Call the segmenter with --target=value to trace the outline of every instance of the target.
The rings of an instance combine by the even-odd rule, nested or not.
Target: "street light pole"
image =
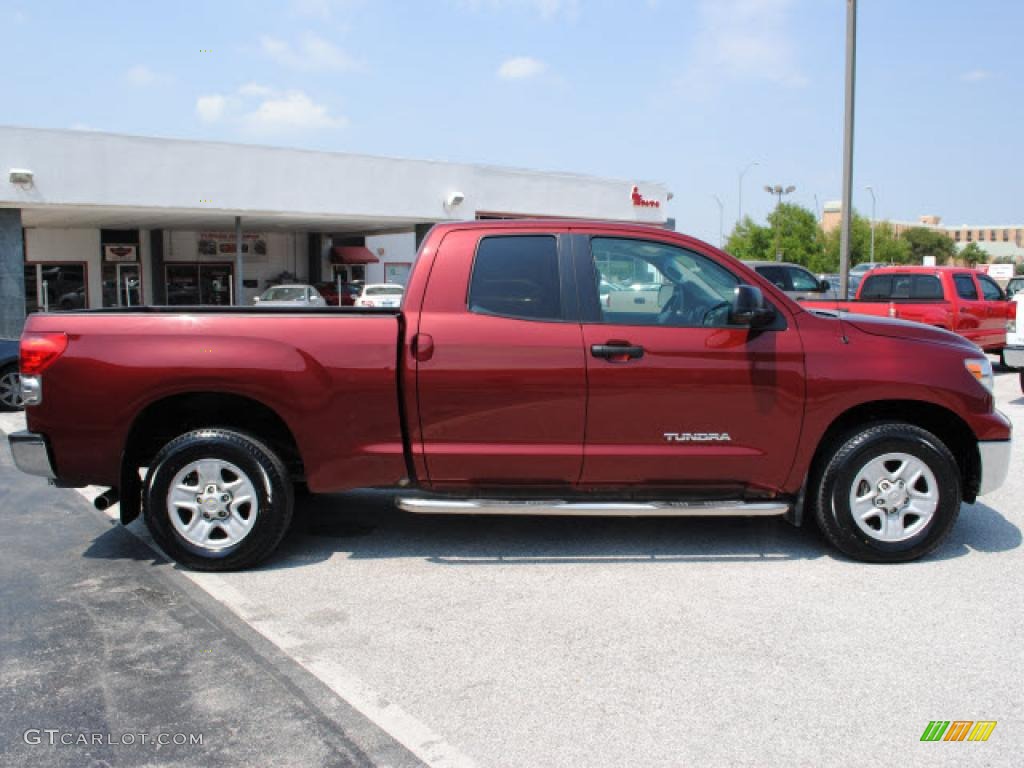
[[[717,194],[713,194],[712,196],[719,208],[719,240],[718,244],[719,248],[723,248],[723,233],[724,211],[724,206],[721,200]]]
[[[874,263],[875,259],[875,237],[876,215],[876,197],[872,186],[868,185],[865,189],[871,194],[872,202],[872,208],[870,234],[870,254],[869,261]]]
[[[752,168],[759,165],[759,161],[753,161],[739,172],[738,187],[738,208],[737,227],[739,226],[742,220],[742,191],[743,179],[747,172]]]
[[[856,50],[856,0],[847,0],[845,83],[845,106],[843,158],[843,181],[840,238],[840,298],[844,300],[848,297],[852,211],[852,186],[855,90]]]
[[[781,185],[765,185],[764,190],[770,194],[777,197],[776,212],[779,210],[783,195],[788,195],[795,191],[796,187],[792,185],[785,187]],[[776,258],[777,263],[782,261],[782,254],[779,242],[780,234],[780,227],[775,226]]]

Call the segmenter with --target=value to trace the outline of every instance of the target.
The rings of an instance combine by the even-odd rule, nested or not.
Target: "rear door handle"
[[[598,358],[603,358],[613,362],[624,362],[629,360],[642,358],[644,354],[644,347],[632,345],[627,342],[611,341],[605,344],[591,345],[591,355]]]

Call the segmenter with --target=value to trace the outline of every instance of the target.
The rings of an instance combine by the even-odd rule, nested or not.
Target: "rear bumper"
[[[27,474],[45,477],[52,480],[56,478],[51,457],[49,446],[45,436],[25,431],[20,431],[9,434],[9,443],[14,463],[19,470]]]
[[[979,441],[978,445],[981,462],[981,480],[978,495],[981,496],[996,490],[1003,485],[1008,475],[1012,448],[1012,440],[1004,440],[1000,441]]]
[[[1024,368],[1024,346],[1007,346],[1002,350],[1004,362],[1010,367],[1015,368]]]

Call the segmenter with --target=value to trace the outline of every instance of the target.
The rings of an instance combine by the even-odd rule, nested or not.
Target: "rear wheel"
[[[0,369],[0,411],[12,411],[21,410],[24,405],[20,385],[20,376],[17,364],[12,364]]]
[[[934,550],[948,534],[957,518],[961,502],[960,474],[954,458],[946,446],[932,433],[906,423],[888,421],[852,433],[838,443],[839,447],[822,472],[815,495],[816,517],[825,537],[838,549],[856,559],[873,562],[903,562],[918,558]]]
[[[169,442],[156,457],[148,475],[144,500],[144,513],[147,526],[162,549],[177,562],[195,570],[224,571],[250,567],[268,557],[280,543],[291,521],[293,506],[293,491],[285,466],[272,450],[256,439],[231,430],[209,429],[186,433]]]

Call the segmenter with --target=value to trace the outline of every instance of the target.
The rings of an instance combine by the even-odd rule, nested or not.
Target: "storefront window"
[[[233,267],[229,264],[212,264],[181,263],[165,265],[167,305],[204,305],[227,306],[233,304]]]
[[[26,308],[28,312],[69,310],[86,308],[88,304],[86,293],[86,266],[82,263],[49,263],[25,264]]]
[[[130,263],[119,264],[115,263],[104,263],[102,272],[103,280],[103,307],[138,306],[142,303],[140,271],[138,264]]]

